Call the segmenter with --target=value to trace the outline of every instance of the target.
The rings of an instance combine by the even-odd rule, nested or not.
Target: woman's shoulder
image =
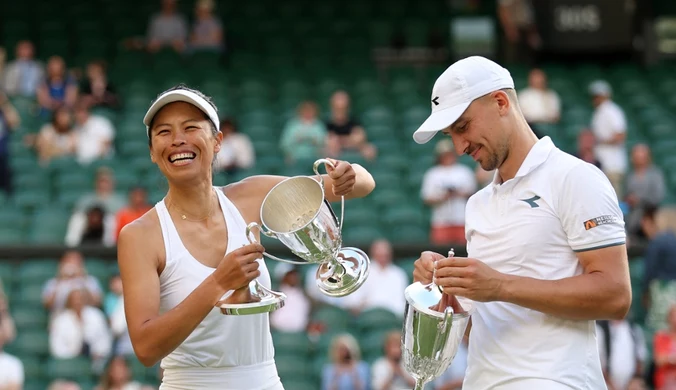
[[[119,241],[126,241],[132,239],[142,241],[151,237],[160,230],[159,216],[158,215],[155,207],[153,207],[140,217],[133,221],[127,224],[121,229]]]

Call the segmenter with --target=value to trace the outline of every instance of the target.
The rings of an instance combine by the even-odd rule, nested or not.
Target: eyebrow
[[[172,126],[168,123],[161,123],[159,124],[153,125],[152,131],[159,127],[162,126]],[[181,125],[184,125],[189,122],[198,122],[201,120],[199,119],[188,119],[182,122],[181,121]]]

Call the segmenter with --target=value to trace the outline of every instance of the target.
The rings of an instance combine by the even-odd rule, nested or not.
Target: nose
[[[186,144],[185,135],[183,131],[174,131],[173,134],[172,146],[181,146]]]
[[[451,135],[456,155],[461,156],[465,153],[469,146],[469,142],[465,140],[463,136],[457,135]]]

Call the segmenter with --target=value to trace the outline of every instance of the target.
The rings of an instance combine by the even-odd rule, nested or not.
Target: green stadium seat
[[[358,226],[354,226],[346,224],[346,227],[343,231],[343,241],[345,246],[355,246],[359,247],[364,245],[368,245],[372,242],[379,239],[385,238],[385,236],[379,228],[373,225],[365,226],[366,225]]]
[[[19,288],[17,296],[21,301],[22,305],[27,305],[27,307],[39,307],[42,303],[42,295],[44,284],[49,278],[35,279],[23,279]],[[52,274],[52,278],[53,276],[56,274]]]
[[[370,332],[375,330],[392,329],[401,329],[403,319],[397,316],[389,310],[378,308],[373,308],[362,311],[357,317],[355,321],[356,328],[362,333]],[[402,296],[401,299],[405,299]]]
[[[311,316],[312,321],[322,323],[325,327],[331,331],[341,331],[347,329],[351,319],[350,313],[340,308],[332,306],[324,306],[317,309]]]
[[[49,355],[49,335],[46,328],[44,329],[35,329],[31,330],[25,329],[18,329],[17,333],[17,337],[10,345],[12,350],[28,355],[39,357],[45,357]]]
[[[53,277],[57,274],[58,262],[56,259],[34,259],[36,260],[24,261],[19,264],[18,273],[19,278],[24,282],[43,282]]]
[[[90,360],[86,358],[79,358],[67,359],[57,359],[51,358],[47,361],[46,368],[47,376],[51,379],[64,379],[76,381],[86,380],[92,377],[92,364]]]
[[[300,332],[294,333],[273,331],[272,335],[275,349],[276,355],[286,355],[295,354],[301,356],[309,355],[312,347],[306,332]]]
[[[422,225],[417,226],[409,225],[401,225],[395,226],[385,225],[388,229],[387,237],[392,242],[412,244],[424,244],[429,243],[429,228]]]
[[[17,328],[22,331],[27,330],[38,329],[43,332],[47,329],[48,317],[47,311],[41,305],[32,306],[22,305],[12,308],[12,314]],[[16,294],[21,298],[22,295]]]
[[[391,327],[383,326],[383,327],[363,334],[359,341],[360,346],[363,358],[366,362],[372,363],[384,354],[384,345],[387,334],[393,331],[400,331],[403,323],[402,320],[398,327]]]
[[[97,278],[100,283],[104,286],[107,286],[107,282],[111,275],[110,271],[110,267],[111,261],[97,258],[86,258],[85,262],[85,266],[87,273]]]
[[[283,378],[282,382],[285,388],[289,389],[300,390],[315,390],[321,387],[318,382],[314,380],[309,379],[305,379],[301,377],[291,377],[287,379]],[[307,376],[307,370],[306,373]]]

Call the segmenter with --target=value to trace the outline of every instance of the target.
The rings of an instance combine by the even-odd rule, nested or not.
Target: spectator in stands
[[[51,121],[43,125],[36,138],[34,144],[40,163],[46,166],[52,159],[62,157],[75,155],[77,143],[77,136],[73,129],[72,120],[70,109],[64,106],[59,108],[53,112]]]
[[[275,276],[280,282],[279,291],[285,294],[287,298],[283,307],[271,313],[270,318],[271,327],[282,332],[301,332],[306,330],[308,324],[311,306],[310,301],[302,289],[300,277],[298,270],[293,265],[285,263],[280,263],[275,267],[274,272]]]
[[[76,80],[68,72],[64,59],[59,56],[53,56],[48,59],[46,76],[39,85],[37,91],[37,99],[42,111],[43,115],[47,115],[62,106],[73,107],[76,102],[78,95],[78,88]]]
[[[624,112],[616,103],[611,100],[612,88],[607,82],[599,80],[594,82],[590,85],[589,90],[595,110],[592,118],[591,129],[595,136],[597,142],[595,153],[602,165],[604,172],[613,186],[619,199],[623,199],[624,176],[627,169],[627,163],[625,143],[627,128],[626,118]]]
[[[644,253],[644,272],[641,291],[647,310],[646,326],[653,331],[666,327],[665,321],[670,306],[676,302],[676,208],[665,208],[659,209],[653,205],[645,208],[642,220],[642,229],[649,242]]]
[[[668,313],[667,322],[668,320],[668,327],[657,332],[654,337],[654,351],[655,373],[654,380],[655,386],[655,390],[672,390],[676,388],[676,305],[672,305]]]
[[[74,213],[83,212],[95,205],[101,205],[108,214],[114,215],[127,204],[127,199],[122,195],[116,192],[113,171],[106,167],[102,167],[97,170],[94,185],[94,192],[84,194],[77,202],[74,209]]]
[[[559,97],[556,92],[548,87],[546,74],[541,69],[535,68],[530,71],[528,82],[528,87],[518,92],[518,97],[519,103],[524,117],[532,128],[537,128],[537,124],[551,124],[559,122],[561,105]]]
[[[405,370],[402,357],[401,342],[401,331],[394,331],[387,334],[384,341],[384,356],[380,357],[373,363],[371,371],[371,386],[372,390],[391,390],[409,388],[415,386],[415,381]]]
[[[367,389],[370,381],[370,377],[368,364],[361,360],[361,352],[358,344],[355,338],[349,334],[342,334],[335,337],[332,341],[329,351],[330,363],[324,366],[321,378],[321,390],[344,390]]]
[[[8,302],[0,282],[0,389],[5,390],[9,390],[22,389],[24,381],[24,369],[23,364],[20,359],[3,351],[3,346],[9,343],[14,339],[16,332],[13,320],[8,309]]]
[[[2,88],[10,97],[21,96],[33,98],[36,94],[39,85],[44,78],[44,68],[42,64],[34,59],[34,47],[31,41],[24,40],[17,43],[16,49],[16,59],[6,65],[2,82]]]
[[[188,33],[188,29],[186,19],[176,11],[176,0],[162,0],[161,12],[153,16],[150,22],[147,35],[148,43],[147,47],[149,51],[154,53],[165,47],[171,47],[176,51],[180,53],[185,49]]]
[[[226,118],[220,122],[220,130],[223,135],[223,139],[221,143],[221,148],[216,157],[214,168],[217,171],[224,171],[230,173],[234,173],[240,170],[248,169],[254,166],[255,162],[255,155],[253,146],[251,140],[246,134],[240,133],[234,119],[230,118]]]
[[[12,172],[10,164],[10,150],[9,146],[11,134],[20,124],[20,118],[17,112],[6,96],[0,91],[0,191],[4,191],[8,194],[12,192]]]
[[[43,289],[42,300],[45,307],[53,313],[57,313],[64,309],[66,304],[66,300],[71,290],[76,289],[81,289],[87,296],[87,301],[94,306],[100,306],[102,297],[102,290],[99,282],[93,275],[88,275],[84,263],[84,259],[81,253],[73,250],[69,250],[63,254],[60,261],[56,277],[50,279],[46,283]]]
[[[116,89],[108,80],[106,72],[106,63],[103,61],[93,61],[87,65],[87,77],[82,84],[80,91],[81,98],[85,105],[90,108],[99,107],[104,107],[114,109],[119,108],[119,97]]]
[[[597,339],[603,372],[609,389],[616,390],[627,389],[632,378],[643,376],[645,366],[648,356],[644,333],[640,327],[626,319],[624,320],[607,320],[597,321]]]
[[[467,366],[468,342],[468,338],[463,338],[463,339],[453,360],[450,365],[443,374],[433,381],[433,390],[461,390],[464,379]]]
[[[431,229],[431,242],[435,244],[465,243],[465,214],[464,210],[468,199],[477,189],[477,184],[474,172],[468,166],[458,163],[451,139],[443,139],[437,143],[435,150],[437,157],[436,165],[429,169],[424,176],[421,191],[421,196],[424,202],[432,208]]]
[[[151,386],[145,386],[138,382],[133,380],[131,374],[127,361],[122,357],[117,356],[112,359],[102,377],[99,385],[93,390],[152,390]]]
[[[281,138],[281,148],[285,156],[287,163],[291,164],[299,160],[311,159],[315,159],[321,156],[325,151],[327,140],[327,129],[323,122],[318,119],[318,107],[314,102],[306,101],[301,103],[298,109],[298,116],[289,121],[283,131]]]
[[[153,207],[148,201],[147,192],[144,187],[134,187],[129,192],[128,199],[128,205],[117,212],[115,224],[115,240],[116,242],[121,230],[124,226],[139,218]]]
[[[106,118],[102,116],[96,115],[90,113],[86,103],[81,101],[75,107],[74,114],[76,124],[75,131],[77,135],[77,141],[76,154],[78,162],[83,165],[87,165],[96,160],[103,159],[109,157],[113,154],[113,142],[115,135],[115,129],[112,123]]]
[[[662,172],[659,168],[652,163],[651,153],[649,147],[645,144],[637,144],[632,148],[631,155],[631,160],[633,168],[632,172],[628,175],[626,183],[626,195],[625,199],[630,208],[630,213],[627,224],[628,231],[632,234],[640,233],[642,215],[646,206],[651,205],[659,205],[665,197],[665,184]]]
[[[66,245],[70,247],[75,247],[81,245],[113,246],[115,243],[114,232],[115,234],[114,224],[115,222],[114,215],[108,214],[102,206],[98,205],[94,205],[86,210],[82,219],[82,214],[74,214],[69,222],[65,240]]]
[[[197,51],[202,50],[219,51],[223,50],[224,45],[223,32],[223,28],[221,22],[218,17],[213,14],[215,4],[214,0],[198,0],[196,4],[195,13],[196,18],[193,24],[190,40],[190,48]]]
[[[595,154],[596,140],[593,131],[592,133],[589,129],[585,129],[578,134],[577,141],[577,150],[576,157],[577,157],[586,162],[595,165],[597,168],[602,169],[601,162],[597,158]]]
[[[329,156],[338,158],[344,150],[353,150],[358,151],[366,160],[373,160],[376,156],[376,148],[371,144],[367,142],[366,132],[354,117],[350,113],[350,99],[348,94],[344,91],[337,91],[332,96],[330,100],[331,110],[331,116],[327,124],[328,134],[328,152]]]
[[[392,248],[389,241],[382,239],[373,242],[370,247],[369,256],[371,260],[371,266],[368,278],[362,287],[356,293],[359,297],[359,308],[365,310],[379,308],[385,309],[390,311],[399,317],[403,318],[405,307],[404,291],[409,284],[409,280],[405,271],[400,267],[392,262]]]
[[[78,383],[71,381],[57,379],[51,383],[47,389],[48,390],[82,390]]]
[[[498,0],[498,17],[504,33],[504,39],[502,43],[503,53],[503,60],[508,63],[532,63],[537,62],[537,55],[538,51],[542,45],[542,41],[536,27],[533,5],[531,0]]]
[[[59,359],[69,359],[81,356],[91,357],[94,367],[102,367],[111,352],[112,340],[105,316],[100,310],[89,303],[88,298],[89,294],[81,289],[71,289],[67,297],[66,309],[55,315],[50,324],[49,336],[50,350],[52,357]]]
[[[108,319],[110,324],[113,341],[113,354],[117,356],[134,356],[133,348],[129,334],[124,310],[123,287],[121,279],[119,275],[114,275],[109,282],[109,291],[106,295],[103,306],[104,312]]]

